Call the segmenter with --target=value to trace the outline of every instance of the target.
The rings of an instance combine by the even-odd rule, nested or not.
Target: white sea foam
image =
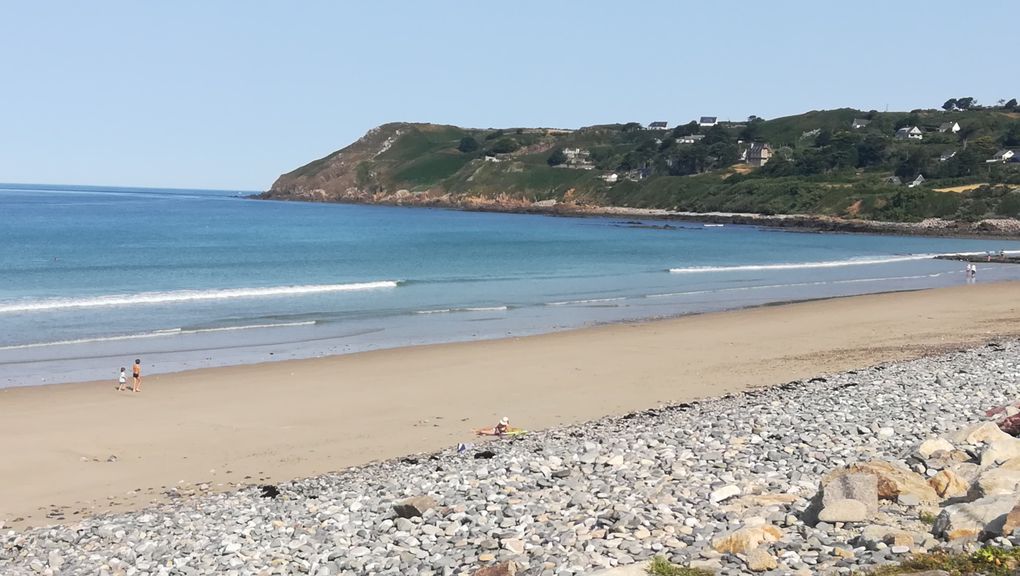
[[[502,306],[480,307],[449,308],[421,310],[415,311],[415,314],[427,315],[432,314],[441,314],[459,312],[482,312],[505,311],[509,309],[509,307],[504,305]]]
[[[271,287],[200,290],[187,290],[160,292],[145,292],[133,294],[118,294],[78,298],[67,298],[19,301],[0,303],[0,313],[29,312],[46,311],[77,308],[90,308],[155,304],[172,304],[184,302],[305,295],[340,292],[393,288],[399,286],[399,281],[378,281],[372,282],[341,284],[281,286]]]
[[[762,264],[727,266],[714,266],[675,268],[670,268],[669,273],[695,273],[718,272],[753,271],[786,270],[845,267],[847,266],[876,265],[910,261],[927,260],[935,258],[936,254],[917,254],[911,255],[871,258],[854,258],[842,260],[792,263]]]
[[[545,305],[550,306],[558,306],[577,305],[596,304],[610,302],[621,301],[627,299],[624,297],[615,297],[613,298],[590,299],[580,300],[550,302]]]
[[[650,299],[729,292],[736,292],[812,286],[820,286],[834,284],[847,284],[890,281],[909,280],[941,277],[944,273],[931,273],[933,274],[902,276],[866,278],[818,281],[776,284],[758,285],[701,290],[651,294],[644,296]]]
[[[188,329],[174,328],[142,333],[123,335],[44,342],[4,346],[0,346],[0,351],[37,348],[53,346],[87,344],[164,337],[185,334],[194,334],[229,331],[304,326],[317,324],[314,320],[308,321],[260,324]]]

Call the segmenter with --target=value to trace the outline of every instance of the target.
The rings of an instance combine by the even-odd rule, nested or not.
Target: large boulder
[[[1007,461],[1000,466],[985,471],[980,474],[974,484],[976,495],[982,497],[1004,494],[1014,494],[1020,492],[1020,458],[1014,458]]]
[[[717,538],[712,541],[712,548],[721,553],[746,554],[761,545],[778,541],[782,536],[781,530],[775,526],[768,524],[753,526],[746,526]]]
[[[400,517],[405,518],[409,518],[417,516],[422,516],[428,509],[435,508],[437,504],[436,500],[430,496],[417,496],[405,500],[399,503],[393,505],[394,512]]]
[[[778,563],[775,557],[766,550],[762,548],[756,548],[747,554],[746,563],[748,570],[755,572],[763,572],[778,569]]]
[[[970,483],[962,478],[959,474],[950,469],[944,469],[928,480],[928,483],[933,489],[939,497],[947,499],[965,497],[968,493],[970,489]]]
[[[1008,513],[1004,522],[1002,531],[1003,535],[1008,536],[1012,535],[1017,529],[1020,529],[1020,504],[1018,504]]]
[[[954,444],[978,445],[984,443],[988,443],[1003,439],[1012,439],[1009,435],[1001,431],[997,425],[991,422],[983,422],[973,424],[956,431],[949,435],[948,440]]]
[[[927,459],[937,452],[951,452],[954,448],[953,444],[942,438],[934,438],[923,441],[916,452],[924,459]]]
[[[877,484],[878,498],[895,501],[902,495],[911,495],[916,496],[919,503],[924,505],[937,503],[939,499],[933,488],[928,485],[923,477],[903,466],[884,461],[875,461],[857,463],[831,471],[822,478],[822,485],[826,486],[839,477],[851,474],[870,474],[876,476]]]
[[[877,477],[872,474],[845,474],[834,478],[822,487],[822,503],[823,509],[835,502],[842,500],[854,500],[862,503],[866,506],[868,515],[878,513],[878,484]]]
[[[831,523],[838,522],[863,522],[869,519],[871,515],[866,504],[860,501],[852,499],[843,499],[833,501],[823,507],[818,516],[818,520]]]
[[[980,454],[980,462],[983,467],[995,466],[1016,458],[1020,458],[1020,439],[1004,434],[1003,437],[997,438],[991,441],[985,443],[985,447]]]
[[[1018,496],[1013,493],[982,498],[968,503],[953,504],[945,507],[942,512],[936,519],[933,529],[934,533],[949,540],[970,539],[985,539],[996,536],[1002,535],[1004,526],[1007,516],[1017,504]]]

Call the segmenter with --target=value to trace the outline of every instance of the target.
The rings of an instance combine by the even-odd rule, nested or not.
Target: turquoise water
[[[0,197],[0,386],[110,377],[135,357],[143,357],[149,372],[349,352],[404,345],[524,335],[607,322],[645,319],[789,300],[962,284],[962,264],[930,259],[933,254],[965,251],[1020,250],[1020,243],[1007,241],[796,233],[751,227],[671,223],[672,229],[646,227],[621,218],[572,218],[381,207],[256,201],[219,191],[4,185]],[[978,282],[1020,278],[1020,267],[986,265],[980,267]]]

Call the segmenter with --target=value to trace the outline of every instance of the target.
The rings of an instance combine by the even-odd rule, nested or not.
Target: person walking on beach
[[[126,368],[122,367],[121,366],[119,375],[117,391],[122,391],[126,389],[127,380],[126,373]]]
[[[136,359],[133,368],[133,392],[140,392],[141,386],[141,368],[140,359]]]

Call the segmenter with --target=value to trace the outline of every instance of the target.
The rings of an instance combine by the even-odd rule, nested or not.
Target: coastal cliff
[[[1020,115],[1005,110],[927,111],[878,113],[843,109],[768,120],[753,117],[746,122],[718,122],[709,128],[693,122],[673,129],[647,128],[635,123],[594,126],[573,130],[543,128],[475,129],[436,124],[394,123],[379,126],[344,148],[283,175],[259,199],[449,207],[455,209],[551,213],[568,215],[607,214],[702,220],[843,231],[890,231],[926,234],[1020,235],[1020,164],[1007,158],[989,163],[1020,138]],[[903,122],[931,126],[922,141],[896,137]],[[968,128],[939,132],[947,120]]]

